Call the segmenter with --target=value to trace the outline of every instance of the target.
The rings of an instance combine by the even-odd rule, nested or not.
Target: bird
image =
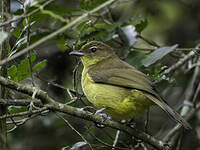
[[[172,118],[177,122],[187,129],[191,129],[190,124],[180,115],[167,104],[164,99],[160,96],[156,90],[154,85],[150,78],[145,74],[135,68],[135,67],[120,59],[114,51],[112,47],[100,41],[91,41],[82,46],[80,50],[73,50],[68,54],[73,55],[80,57],[81,60],[84,67],[83,68],[81,80],[81,85],[84,93],[89,101],[95,106],[100,109],[105,109],[104,112],[109,115],[117,117],[124,120],[133,119],[153,105],[157,105]]]

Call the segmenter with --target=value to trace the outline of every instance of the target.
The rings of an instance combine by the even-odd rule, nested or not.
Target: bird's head
[[[81,58],[82,62],[85,67],[88,67],[97,63],[103,60],[114,57],[116,56],[111,47],[101,42],[97,41],[92,41],[82,46],[82,48],[78,51],[74,51],[70,52],[70,56],[71,55],[79,56]]]

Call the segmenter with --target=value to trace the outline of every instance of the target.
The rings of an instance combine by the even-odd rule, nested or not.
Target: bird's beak
[[[80,57],[85,55],[85,53],[75,50],[71,52],[70,51],[69,55],[73,55],[78,56]]]

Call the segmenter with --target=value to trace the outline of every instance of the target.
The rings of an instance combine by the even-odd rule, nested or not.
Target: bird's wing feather
[[[112,68],[110,69],[105,69],[102,71],[100,70],[90,69],[89,72],[88,71],[90,77],[97,83],[101,83],[113,85],[122,87],[127,88],[135,89],[149,93],[157,97],[159,97],[159,95],[153,90],[152,83],[146,75],[136,70],[125,68],[126,69],[120,68]]]
[[[184,127],[184,128],[188,129],[192,129],[192,128],[188,122],[180,115],[175,111],[168,105],[163,101],[161,99],[161,101],[159,100],[155,97],[147,93],[145,94],[146,96],[147,97],[155,103],[161,108],[173,119],[177,122],[183,125]]]
[[[165,103],[165,102],[154,89],[151,81],[146,75],[139,71],[134,69],[133,68],[128,66],[127,68],[119,68],[113,67],[106,69],[104,67],[103,71],[99,69],[90,69],[88,73],[94,82],[117,86],[126,88],[135,89],[142,91],[144,91],[145,96],[147,97],[165,111],[171,117],[181,124],[187,129],[190,129],[191,127],[182,117]]]

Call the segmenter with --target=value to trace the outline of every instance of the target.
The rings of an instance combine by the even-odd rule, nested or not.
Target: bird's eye
[[[96,52],[97,50],[97,48],[96,47],[92,47],[90,50],[92,51],[90,52]]]

